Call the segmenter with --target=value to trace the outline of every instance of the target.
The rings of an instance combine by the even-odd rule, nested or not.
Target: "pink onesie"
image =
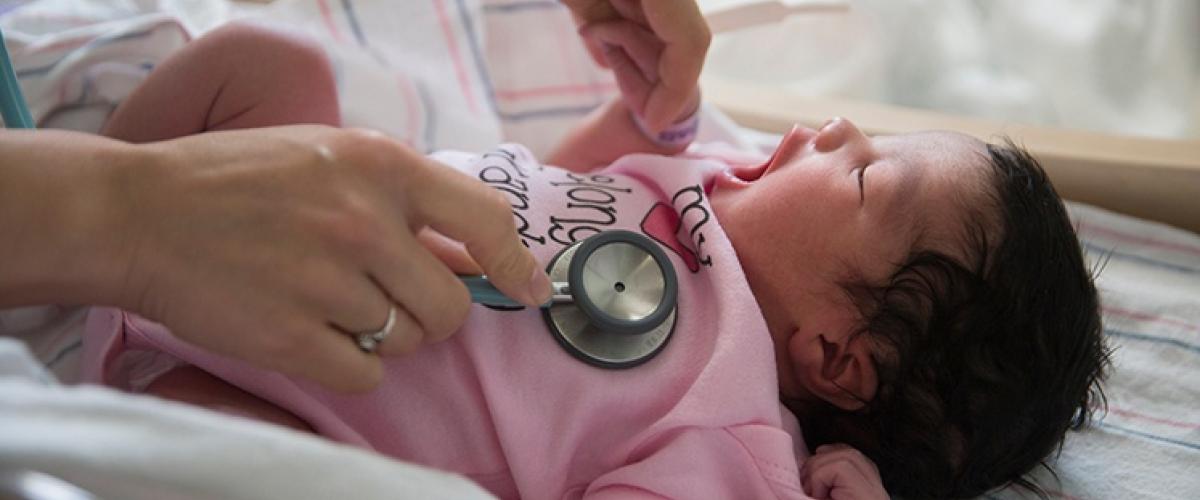
[[[772,342],[732,247],[712,213],[706,194],[712,180],[729,166],[715,159],[630,155],[595,173],[577,174],[539,164],[525,148],[508,144],[486,154],[438,153],[433,157],[504,192],[511,202],[521,239],[543,263],[568,244],[604,230],[624,229],[644,234],[661,244],[679,274],[678,321],[673,337],[657,357],[632,369],[606,370],[582,363],[558,345],[537,310],[499,311],[475,305],[462,329],[447,341],[424,347],[412,356],[387,361],[386,379],[377,390],[363,395],[334,394],[305,381],[249,367],[242,362],[209,354],[173,338],[163,326],[118,310],[96,309],[89,318],[84,366],[91,381],[125,386],[136,374],[114,362],[122,352],[160,351],[194,365],[296,414],[329,438],[370,448],[390,456],[464,474],[501,498],[539,499],[660,497],[695,499],[806,498],[799,485],[798,461],[806,457],[796,421],[779,402]]]

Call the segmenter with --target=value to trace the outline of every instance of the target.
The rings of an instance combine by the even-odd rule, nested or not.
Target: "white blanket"
[[[278,427],[151,398],[129,395],[98,387],[63,387],[52,382],[20,342],[0,337],[0,469],[11,467],[38,470],[61,478],[106,499],[317,499],[340,498],[371,499],[483,499],[492,497],[465,478],[387,459],[372,453]]]

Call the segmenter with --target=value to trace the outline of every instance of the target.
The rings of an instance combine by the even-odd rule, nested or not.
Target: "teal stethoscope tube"
[[[16,77],[4,39],[2,30],[0,33],[0,114],[3,118],[6,127],[11,128],[34,129],[35,124],[30,114]]]
[[[459,276],[459,278],[467,288],[470,294],[472,302],[499,307],[518,308],[525,306],[519,302],[510,298],[497,289],[485,276]],[[569,289],[566,283],[552,283],[553,294],[551,300],[541,305],[542,309],[548,307],[555,303],[568,302],[574,301],[569,294]]]
[[[677,277],[667,256],[656,243],[641,234],[623,230],[610,230],[593,235],[570,246],[569,259],[565,264],[565,281],[552,281],[552,298],[539,308],[550,308],[556,304],[569,304],[578,308],[592,326],[602,332],[631,335],[644,333],[663,324],[674,311],[677,298]],[[473,302],[495,307],[520,309],[523,305],[504,295],[484,276],[461,276],[457,276],[469,291]],[[562,278],[562,273],[555,273],[559,256],[547,271]]]
[[[486,277],[482,276],[459,276],[459,278],[468,289],[471,296],[472,302],[504,307],[522,307],[522,304],[508,297],[494,287]]]

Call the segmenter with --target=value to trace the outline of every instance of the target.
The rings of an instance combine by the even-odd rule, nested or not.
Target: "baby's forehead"
[[[979,139],[959,132],[940,130],[930,130],[901,134],[876,136],[877,147],[883,148],[887,152],[912,161],[918,161],[937,170],[964,168],[979,170],[986,165],[987,144]]]
[[[987,143],[968,135],[949,131],[924,131],[894,136],[880,136],[876,138],[878,147],[884,155],[892,156],[909,168],[918,168],[924,171],[921,184],[914,194],[919,200],[909,216],[916,219],[917,231],[913,236],[912,251],[934,249],[961,258],[971,259],[968,242],[973,229],[981,229],[987,231],[998,223],[994,195]],[[979,228],[972,228],[971,224],[979,224]]]

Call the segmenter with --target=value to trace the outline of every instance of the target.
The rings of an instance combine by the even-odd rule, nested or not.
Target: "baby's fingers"
[[[871,461],[855,449],[846,445],[827,445],[818,448],[817,452],[805,462],[801,469],[801,484],[806,493],[817,499],[845,500],[860,499],[888,499],[877,470]]]

